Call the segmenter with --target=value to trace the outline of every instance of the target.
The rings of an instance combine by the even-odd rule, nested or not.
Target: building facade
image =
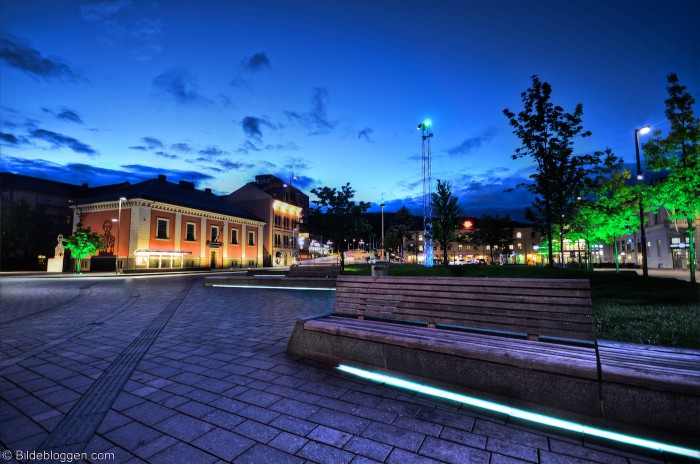
[[[265,266],[289,266],[297,263],[300,254],[308,251],[308,242],[304,239],[305,235],[300,234],[300,224],[303,223],[308,210],[309,198],[300,190],[285,183],[280,179],[271,175],[256,176],[254,182],[249,183],[225,197],[231,203],[250,212],[265,221],[266,225],[262,234],[263,250],[263,262]]]
[[[265,222],[258,217],[212,193],[210,189],[196,190],[193,183],[182,181],[177,184],[168,182],[164,175],[157,178],[111,191],[107,194],[85,198],[75,202],[71,206],[74,212],[74,224],[80,222],[102,236],[104,249],[87,264],[93,267],[114,267],[114,262],[121,270],[191,268],[222,268],[263,266],[263,246],[262,239]]]

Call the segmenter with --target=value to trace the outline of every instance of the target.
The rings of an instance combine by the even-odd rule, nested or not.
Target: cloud
[[[372,128],[367,127],[359,131],[357,135],[357,139],[363,139],[369,142],[373,141],[372,140],[370,136],[374,131]]]
[[[260,52],[246,58],[242,61],[242,65],[243,69],[254,73],[270,67],[271,65],[269,60],[267,56],[264,52]]]
[[[227,156],[229,153],[223,150],[218,147],[212,145],[203,149],[200,149],[198,153],[205,156],[207,158],[198,158],[201,160],[209,160],[213,158],[217,158],[223,156]]]
[[[222,167],[228,170],[248,170],[256,167],[256,165],[251,163],[246,163],[245,162],[224,160],[219,163]]]
[[[460,144],[446,150],[448,154],[453,156],[468,155],[485,144],[491,141],[496,133],[497,132],[495,128],[489,128],[482,133],[476,136],[467,138]]]
[[[33,77],[48,80],[55,79],[76,82],[87,81],[83,73],[73,68],[58,58],[52,57],[45,57],[37,50],[22,42],[16,38],[2,37],[0,40],[0,59],[9,65],[26,73]]]
[[[297,151],[301,149],[293,142],[273,144],[259,145],[259,146],[249,140],[245,140],[237,150],[236,148],[236,153],[245,154],[249,154],[250,152],[271,151]]]
[[[278,128],[272,123],[266,119],[249,116],[246,116],[241,123],[242,128],[246,136],[261,140],[263,136],[262,131],[263,126],[276,130]]]
[[[284,111],[289,120],[302,126],[307,129],[309,135],[316,135],[327,134],[335,128],[335,123],[328,120],[327,113],[327,106],[328,92],[326,88],[317,87],[312,90],[311,107],[308,112],[302,113],[291,111]]]
[[[171,69],[159,75],[154,78],[152,84],[158,95],[167,98],[172,99],[177,103],[185,105],[210,105],[212,101],[200,94],[196,76],[186,69]]]
[[[158,139],[154,137],[146,136],[141,139],[144,145],[132,146],[129,147],[130,149],[144,151],[151,151],[160,149],[164,148],[163,143]]]
[[[30,144],[29,140],[22,136],[18,136],[0,131],[0,143],[8,145],[19,145]]]
[[[171,145],[171,148],[178,151],[185,153],[189,153],[193,151],[193,149],[189,144],[185,143],[176,143]]]
[[[70,163],[63,165],[47,160],[26,159],[17,157],[3,156],[0,162],[1,170],[19,174],[80,185],[84,183],[94,186],[118,183],[128,181],[134,183],[153,178],[162,173],[171,179],[181,179],[195,182],[214,179],[213,176],[196,171],[184,171],[147,166],[136,164],[122,166],[118,169],[108,169],[81,163]]]
[[[63,147],[68,148],[77,153],[81,153],[93,157],[98,156],[98,152],[88,145],[81,142],[74,138],[54,132],[42,129],[32,130],[31,137],[45,141],[51,144],[53,148]]]
[[[59,108],[58,110],[53,110],[42,106],[41,110],[46,113],[53,115],[56,119],[63,120],[73,122],[80,124],[84,124],[84,122],[79,114],[74,110],[64,107]]]
[[[89,22],[103,21],[111,17],[121,10],[131,5],[131,0],[91,0],[80,6],[80,14],[83,19]]]
[[[176,155],[170,154],[166,152],[162,151],[156,151],[155,153],[157,156],[169,159],[179,159],[180,157]]]

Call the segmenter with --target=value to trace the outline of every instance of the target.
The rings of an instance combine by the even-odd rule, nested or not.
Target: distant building
[[[272,175],[260,175],[255,177],[255,181],[249,183],[224,197],[231,203],[250,212],[265,221],[266,225],[263,233],[263,262],[265,266],[288,266],[296,263],[300,253],[308,251],[308,243],[300,243],[300,224],[305,221],[309,206],[309,197],[297,188]]]
[[[109,267],[113,270],[116,257],[120,269],[161,269],[202,267],[211,268],[251,267],[262,266],[264,220],[212,193],[211,189],[197,190],[191,182],[181,181],[177,184],[169,182],[163,174],[154,179],[116,189],[104,194],[83,198],[70,204],[75,216],[74,223],[81,222],[104,237],[107,247],[92,259],[92,266]]]
[[[9,207],[25,203],[32,211],[41,211],[47,220],[45,230],[32,230],[35,226],[30,226],[25,220],[16,218],[12,220],[24,222],[22,232],[28,238],[26,247],[20,247],[16,245],[18,237],[13,237],[14,232],[8,226],[2,231],[0,267],[4,270],[12,269],[35,270],[46,270],[46,259],[53,257],[53,251],[57,243],[56,239],[59,234],[70,235],[73,229],[73,212],[69,206],[71,202],[85,197],[111,191],[120,187],[129,186],[128,182],[91,188],[87,184],[77,185],[7,172],[1,172],[0,177],[0,195],[6,221],[10,218]]]

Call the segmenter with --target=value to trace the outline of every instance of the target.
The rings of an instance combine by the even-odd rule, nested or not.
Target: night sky
[[[674,71],[695,98],[700,98],[700,2],[696,0],[624,1],[564,0],[550,1],[269,1],[151,1],[3,0],[0,10],[0,136],[3,171],[95,186],[128,180],[133,183],[165,173],[171,181],[187,180],[225,195],[264,173],[276,174],[305,191],[318,186],[340,187],[348,181],[357,191],[356,198],[376,204],[384,200],[390,212],[405,204],[415,213],[421,212],[421,137],[415,126],[426,118],[433,120],[433,178],[449,181],[468,215],[507,214],[519,220],[531,199],[523,192],[503,193],[534,172],[529,159],[510,159],[518,144],[502,109],[521,110],[520,94],[530,86],[533,73],[553,85],[553,102],[572,112],[576,103],[583,103],[583,126],[594,134],[575,143],[577,154],[609,148],[630,163],[634,163],[634,129],[648,124],[665,131],[669,128],[664,116],[667,74]]]

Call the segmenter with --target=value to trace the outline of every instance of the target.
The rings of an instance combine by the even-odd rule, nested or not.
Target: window
[[[516,234],[516,238],[519,239],[523,238],[522,237],[522,233],[521,232],[517,232]]]
[[[254,231],[249,231],[248,236],[248,245],[251,246],[255,246],[255,235]]]
[[[661,253],[662,243],[661,239],[657,239],[657,257],[661,257]]]
[[[523,248],[522,243],[518,243],[517,245],[519,250],[522,250]]]
[[[195,233],[196,229],[196,224],[194,223],[189,222],[187,223],[186,224],[186,236],[185,240],[188,241],[196,241],[196,237]]]
[[[217,226],[212,226],[211,228],[210,241],[213,242],[218,242],[219,236],[219,227]]]
[[[168,231],[169,221],[168,219],[161,218],[157,218],[157,225],[156,238],[159,239],[168,239],[169,237]]]
[[[239,244],[238,237],[238,229],[231,229],[230,232],[231,237],[230,242],[233,245],[237,245]]]

